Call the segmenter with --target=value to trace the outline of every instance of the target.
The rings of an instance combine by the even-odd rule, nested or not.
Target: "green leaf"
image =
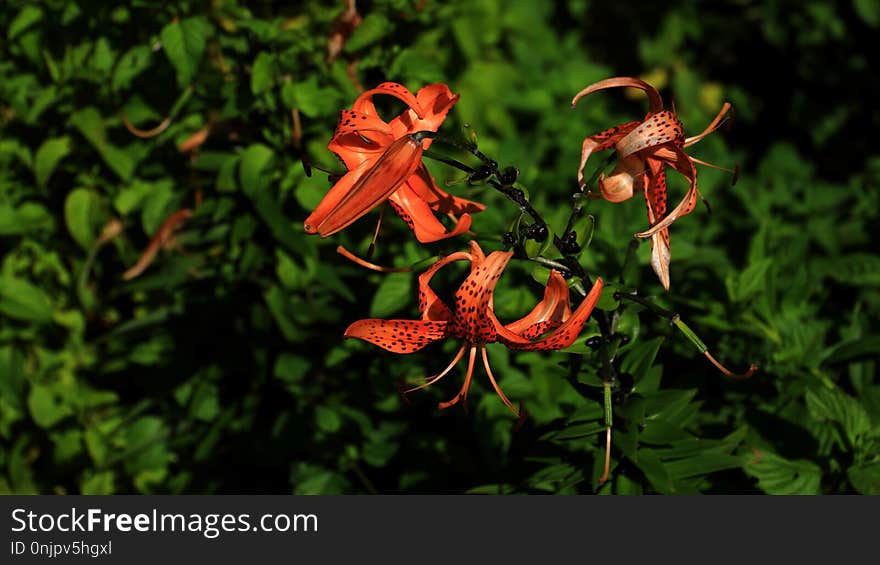
[[[738,456],[719,453],[704,453],[694,457],[666,462],[665,465],[670,476],[677,480],[686,478],[699,476],[723,470],[738,468],[742,466],[742,459]]]
[[[212,421],[218,416],[220,409],[219,392],[215,384],[204,384],[197,387],[193,396],[191,403],[190,411],[194,418],[204,421]]]
[[[40,323],[46,323],[52,320],[53,310],[50,300],[46,293],[26,280],[5,275],[0,281],[0,312],[12,318],[25,321]]]
[[[247,195],[253,198],[257,193],[260,187],[261,176],[273,158],[273,153],[270,148],[262,144],[254,144],[250,146],[241,154],[239,168],[239,181],[243,192]]]
[[[311,366],[310,361],[303,356],[287,352],[283,352],[276,360],[274,367],[273,373],[275,377],[289,384],[295,384],[301,382],[307,375]]]
[[[114,494],[114,481],[115,475],[113,471],[101,471],[88,475],[82,482],[80,487],[82,495],[103,495]]]
[[[870,463],[851,466],[847,471],[847,475],[854,488],[862,494],[869,495],[880,495],[880,460]]]
[[[325,432],[337,432],[341,427],[341,420],[339,415],[336,410],[323,406],[318,406],[315,411],[315,420],[318,427]]]
[[[35,156],[34,167],[36,179],[39,186],[45,186],[59,162],[71,152],[71,141],[69,137],[64,136],[47,140],[43,143],[37,151]]]
[[[41,7],[31,4],[26,4],[11,22],[7,31],[7,36],[10,41],[14,40],[19,35],[33,25],[42,20],[44,13]]]
[[[373,297],[370,308],[370,316],[376,318],[384,318],[399,310],[408,303],[411,293],[411,275],[408,273],[392,273],[385,277],[377,289]]]
[[[50,428],[62,419],[72,414],[71,409],[58,399],[49,387],[35,383],[31,388],[28,398],[28,407],[35,423],[42,428]]]
[[[768,451],[755,449],[744,467],[746,473],[758,479],[758,487],[767,494],[794,495],[819,494],[822,475],[821,468],[810,461],[804,460],[788,460]]]
[[[659,337],[633,345],[628,351],[621,365],[621,371],[632,374],[637,389],[638,384],[647,374],[654,362],[664,339],[663,337]]]
[[[861,442],[862,438],[873,434],[873,429],[870,418],[865,408],[855,399],[837,389],[820,388],[808,390],[805,397],[806,402],[809,413],[817,420],[834,422],[841,426],[851,445],[858,446]]]
[[[0,202],[0,236],[5,236],[30,233],[40,230],[50,230],[53,225],[53,218],[44,206],[35,202],[26,202],[17,207]]]
[[[95,148],[99,153],[105,162],[122,180],[127,181],[132,177],[135,167],[135,162],[129,154],[108,142],[105,128],[102,117],[95,107],[86,107],[76,112],[70,117],[70,121]]]
[[[735,278],[729,277],[727,281],[728,293],[732,301],[737,302],[746,300],[751,297],[762,289],[766,282],[766,273],[774,261],[770,257],[756,262],[750,265]]]
[[[102,205],[100,197],[92,191],[84,188],[78,188],[70,193],[65,201],[64,212],[67,228],[74,240],[84,249],[91,249],[98,233],[106,219],[102,209]]]
[[[863,253],[852,253],[832,262],[829,268],[828,275],[833,279],[842,283],[857,286],[880,286],[880,256]]]
[[[339,97],[335,90],[320,87],[317,76],[312,75],[304,80],[295,83],[287,82],[283,85],[281,94],[283,102],[286,106],[298,108],[306,117],[320,117],[334,112],[338,105]]]
[[[206,45],[213,32],[213,27],[207,18],[199,16],[176,21],[168,24],[160,31],[160,38],[167,57],[175,68],[177,74],[178,84],[182,87],[189,86],[199,69]]]
[[[876,27],[880,26],[880,4],[875,0],[853,0],[853,6],[855,10],[865,23],[872,27]]]
[[[272,87],[274,81],[275,67],[275,60],[273,54],[263,51],[258,54],[253,63],[251,71],[251,89],[254,95],[258,95],[268,90]]]
[[[137,45],[130,49],[118,59],[113,74],[111,81],[111,88],[115,91],[129,87],[132,81],[149,67],[152,61],[152,51],[147,45]]]
[[[659,493],[664,494],[672,494],[676,490],[668,471],[654,450],[646,448],[640,448],[637,453],[636,466],[643,472],[653,488]]]
[[[345,45],[345,52],[352,53],[361,49],[377,41],[386,35],[392,28],[391,22],[383,15],[377,11],[369,13],[362,21],[348,40]]]

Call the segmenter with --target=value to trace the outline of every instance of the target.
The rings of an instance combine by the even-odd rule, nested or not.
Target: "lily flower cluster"
[[[387,201],[422,243],[437,242],[470,232],[473,214],[485,210],[485,205],[452,195],[440,189],[421,160],[458,97],[444,84],[429,84],[414,94],[401,85],[389,81],[361,94],[349,110],[344,110],[328,147],[348,168],[304,222],[305,232],[327,238],[350,225]],[[463,341],[451,363],[439,373],[425,378],[407,392],[430,386],[445,377],[467,353],[467,366],[464,383],[457,395],[439,406],[445,408],[466,401],[478,354],[494,390],[511,412],[519,413],[498,384],[490,368],[486,344],[498,342],[512,350],[559,350],[570,346],[578,337],[594,309],[604,286],[599,277],[573,311],[568,283],[560,270],[551,270],[541,300],[524,318],[505,324],[499,321],[494,312],[494,290],[514,251],[493,251],[487,255],[476,241],[471,241],[467,251],[458,251],[441,258],[420,275],[418,288],[419,318],[411,320],[364,319],[352,323],[343,335],[365,341],[397,354],[410,354],[445,338]],[[590,85],[575,96],[572,105],[589,94],[602,89],[628,86],[646,91],[650,110],[643,120],[630,122],[585,138],[578,176],[581,190],[591,194],[584,180],[583,170],[591,153],[612,148],[619,160],[609,176],[599,175],[598,193],[609,202],[622,202],[642,190],[648,205],[649,228],[636,236],[652,238],[652,266],[665,289],[669,289],[669,225],[693,210],[698,195],[695,161],[683,151],[716,129],[730,106],[726,104],[703,134],[686,138],[680,121],[672,111],[664,109],[658,90],[636,78],[616,77]],[[470,264],[470,270],[448,306],[429,284],[436,273],[449,264],[462,261]],[[670,167],[689,179],[689,189],[683,200],[667,214],[665,167]],[[379,116],[372,98],[384,94],[402,101],[407,109],[387,123]],[[448,230],[435,214],[450,216],[454,225]]]

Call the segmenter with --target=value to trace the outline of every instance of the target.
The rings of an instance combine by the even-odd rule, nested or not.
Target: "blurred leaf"
[[[69,137],[64,136],[62,137],[50,139],[45,141],[36,152],[34,166],[37,184],[41,186],[45,186],[59,162],[71,152],[71,141]]]
[[[31,386],[28,398],[28,408],[36,424],[43,428],[49,428],[53,426],[62,419],[72,414],[70,408],[60,401],[50,388],[37,384]]]
[[[188,86],[195,77],[200,65],[208,40],[213,32],[213,27],[206,18],[199,16],[181,19],[180,21],[173,21],[165,26],[160,33],[163,49],[176,71],[179,86],[184,87]]]
[[[72,237],[82,248],[87,250],[91,248],[101,227],[107,221],[101,211],[101,203],[99,197],[92,191],[82,188],[78,188],[69,193],[64,206],[66,224]]]
[[[404,306],[408,304],[411,294],[411,281],[412,275],[408,273],[391,273],[384,278],[376,290],[372,300],[369,313],[370,317],[377,318],[385,318],[398,311]]]
[[[876,495],[880,494],[880,462],[874,462],[869,464],[853,465],[847,471],[847,476],[854,487],[859,493],[867,495]]]
[[[76,112],[70,117],[70,121],[97,150],[107,165],[112,170],[124,181],[129,180],[133,174],[136,162],[124,151],[112,145],[108,141],[102,117],[95,107],[87,107]]]
[[[12,318],[20,320],[41,323],[46,323],[52,320],[53,310],[50,300],[44,291],[23,279],[6,276],[0,279],[0,312]]]

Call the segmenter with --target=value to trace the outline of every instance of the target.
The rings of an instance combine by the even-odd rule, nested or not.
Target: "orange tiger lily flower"
[[[523,319],[504,325],[495,317],[493,301],[495,285],[514,252],[508,251],[495,251],[486,256],[477,243],[472,241],[469,252],[457,252],[443,258],[419,276],[419,300],[420,320],[406,320],[364,319],[351,324],[343,335],[363,340],[395,353],[405,354],[415,352],[434,342],[447,338],[458,338],[464,342],[451,363],[438,374],[424,379],[424,383],[407,391],[412,391],[426,387],[446,376],[467,352],[468,361],[464,384],[458,394],[451,401],[440,403],[441,410],[466,399],[472,378],[476,356],[480,353],[488,377],[495,391],[504,403],[514,414],[518,412],[496,382],[490,367],[485,344],[499,342],[513,350],[557,350],[570,346],[577,338],[599,298],[604,283],[599,279],[575,311],[571,311],[568,285],[558,271],[551,271],[542,300]],[[454,261],[469,261],[472,269],[455,295],[454,308],[447,306],[430,287],[430,281],[437,271]]]
[[[637,78],[616,77],[593,83],[577,94],[572,101],[573,108],[581,98],[599,90],[618,87],[631,87],[643,90],[648,96],[649,110],[644,119],[616,126],[584,140],[578,178],[583,189],[585,183],[584,170],[587,160],[593,152],[613,148],[619,159],[610,176],[600,175],[598,185],[603,197],[612,202],[621,202],[631,198],[637,190],[644,192],[650,226],[648,230],[635,234],[639,238],[651,237],[652,245],[651,265],[667,291],[670,285],[669,266],[671,257],[668,228],[678,218],[694,210],[698,196],[695,163],[721,168],[691,157],[684,152],[684,148],[696,143],[717,129],[731,106],[726,102],[708,127],[699,135],[686,138],[681,122],[671,110],[664,110],[662,98],[654,87]],[[687,178],[690,188],[679,204],[667,215],[667,198],[666,167],[671,167]]]
[[[400,84],[387,82],[358,96],[351,110],[344,110],[328,148],[342,159],[349,172],[339,179],[304,223],[305,232],[327,237],[343,229],[386,200],[411,228],[421,243],[433,242],[464,233],[471,227],[470,213],[482,211],[486,206],[450,195],[440,189],[422,162],[422,152],[431,145],[430,132],[436,132],[459,97],[444,84],[434,84],[423,87],[415,96]],[[404,102],[409,108],[387,123],[380,118],[373,103],[373,96],[378,94],[390,95]],[[457,224],[450,231],[434,216],[434,212],[450,215]]]

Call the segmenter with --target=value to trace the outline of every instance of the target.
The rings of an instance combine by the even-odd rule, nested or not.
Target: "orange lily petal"
[[[644,191],[648,212],[648,219],[651,225],[665,214],[667,207],[666,193],[667,193],[665,169],[663,163],[655,160],[649,160],[649,170],[646,175],[648,179]],[[671,257],[668,228],[659,231],[651,236],[652,242],[652,248],[651,265],[665,289],[669,290],[670,281],[669,268]]]
[[[666,110],[650,115],[636,128],[617,143],[615,147],[619,157],[623,159],[632,154],[643,150],[670,142],[683,143],[684,139],[683,126],[671,111]]]
[[[680,148],[674,147],[670,150],[675,154],[676,158],[670,165],[689,180],[689,189],[682,201],[667,215],[662,219],[653,225],[646,231],[635,234],[638,237],[642,238],[649,237],[665,229],[670,225],[678,218],[688,213],[694,209],[698,197],[696,177],[696,169],[691,159]]]
[[[468,260],[473,260],[472,255],[462,252],[455,252],[439,260],[419,276],[419,310],[423,320],[438,321],[447,321],[452,319],[453,315],[449,308],[437,295],[430,286],[430,282],[435,273],[443,267],[455,261]]]
[[[713,120],[705,129],[705,130],[698,135],[686,138],[684,146],[687,147],[696,143],[715,131],[719,126],[722,119],[726,113],[730,110],[731,106],[730,102],[725,102],[720,110]]]
[[[557,328],[543,338],[536,341],[531,341],[519,335],[508,330],[499,324],[492,311],[488,313],[498,328],[498,340],[513,350],[558,350],[569,346],[576,340],[599,298],[603,287],[603,280],[599,277],[591,290],[571,316]]]
[[[476,213],[485,210],[485,205],[449,194],[439,188],[425,166],[421,164],[407,182],[411,189],[435,211],[442,213],[449,213],[458,215],[466,213]]]
[[[304,222],[304,228],[307,233],[318,233],[324,238],[345,228],[383,201],[410,177],[420,162],[423,150],[422,145],[411,136],[405,136],[395,141],[374,163],[366,160],[356,169],[343,176]]]
[[[638,155],[631,155],[618,162],[610,175],[606,177],[601,175],[597,184],[603,197],[610,202],[621,202],[631,198],[636,190],[641,190],[646,166],[643,158]]]
[[[412,111],[404,112],[389,123],[396,135],[424,130],[437,131],[445,119],[449,111],[459,99],[459,94],[453,94],[447,85],[442,83],[438,83],[425,86],[419,90],[416,96],[419,105],[424,112],[420,115]]]
[[[613,127],[598,134],[585,138],[583,142],[581,159],[578,174],[578,178],[579,186],[584,187],[585,183],[583,171],[592,152],[605,150],[610,148],[627,134],[638,126],[642,122],[634,121],[618,126]]]
[[[614,77],[591,84],[578,93],[571,102],[574,107],[580,99],[594,92],[605,89],[619,87],[630,87],[642,90],[647,94],[649,102],[649,111],[653,113],[662,110],[663,106],[662,98],[656,88],[649,84],[639,79],[632,77]]]
[[[429,205],[416,194],[408,184],[405,184],[389,196],[389,202],[394,209],[413,231],[420,243],[430,243],[456,236],[466,232],[471,227],[471,217],[466,213],[459,218],[455,227],[449,231],[435,216]]]
[[[339,122],[332,138],[328,145],[328,149],[339,156],[350,170],[360,165],[364,160],[375,159],[393,143],[394,139],[390,126],[378,117],[351,110],[343,110],[340,114]]]
[[[417,98],[405,86],[392,82],[384,82],[371,89],[367,90],[360,94],[353,104],[352,109],[361,113],[376,115],[377,113],[371,97],[377,94],[383,94],[392,96],[402,101],[419,117],[423,117],[426,113]]]
[[[505,325],[506,329],[527,338],[531,338],[539,336],[548,330],[557,327],[571,315],[569,288],[563,276],[557,270],[551,270],[545,290],[543,299],[533,308],[531,312],[519,320]]]
[[[346,329],[344,336],[357,338],[371,343],[389,351],[402,354],[415,352],[432,343],[448,336],[448,323],[444,321],[363,319],[355,322]]]
[[[496,341],[497,331],[490,316],[493,306],[494,289],[504,269],[513,255],[513,251],[494,251],[480,261],[476,257],[471,266],[471,273],[463,282],[455,296],[455,317],[452,323],[451,334],[465,339],[471,343],[487,343]]]

